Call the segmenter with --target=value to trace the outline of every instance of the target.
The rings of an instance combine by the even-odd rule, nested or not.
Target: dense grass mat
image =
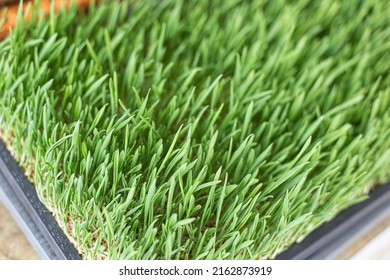
[[[390,1],[239,1],[235,0],[195,1],[147,1],[107,1],[79,13],[75,7],[44,19],[35,12],[30,23],[21,18],[9,37],[0,43],[0,135],[35,186],[40,197],[85,258],[98,259],[243,259],[272,258],[347,207],[365,198],[368,190],[390,178]]]

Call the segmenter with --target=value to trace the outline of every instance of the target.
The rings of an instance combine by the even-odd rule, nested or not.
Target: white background
[[[28,279],[51,280],[64,279],[68,280],[89,279],[97,280],[134,279],[281,279],[285,280],[296,279],[302,280],[341,279],[345,280],[370,279],[374,280],[390,279],[390,261],[0,261],[0,278],[5,280],[12,279]],[[129,268],[141,267],[148,268],[156,268],[160,267],[171,268],[176,265],[182,269],[187,268],[200,268],[211,271],[207,275],[201,276],[133,276],[119,276],[119,270],[125,266]],[[213,276],[211,272],[213,267],[231,267],[234,266],[268,266],[272,267],[272,272],[270,276]]]

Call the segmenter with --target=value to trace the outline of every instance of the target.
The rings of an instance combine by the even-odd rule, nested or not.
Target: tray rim
[[[54,218],[52,214],[40,200],[36,191],[6,147],[3,141],[0,139],[0,199],[32,245],[43,259],[62,260],[80,260],[81,258],[77,251]]]
[[[342,211],[331,220],[324,223],[304,238],[301,242],[293,244],[285,251],[276,256],[276,260],[305,260],[335,259],[345,249],[364,236],[390,216],[390,182],[379,186],[372,190],[368,195],[368,199],[353,205]]]

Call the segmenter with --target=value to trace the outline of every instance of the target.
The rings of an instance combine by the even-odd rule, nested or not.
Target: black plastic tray
[[[390,182],[377,188],[371,192],[368,199],[360,203],[356,204],[341,212],[333,219],[329,222],[323,224],[304,239],[301,243],[295,244],[286,251],[277,256],[276,259],[286,260],[287,259],[334,259],[354,243],[388,220],[390,216]]]
[[[323,224],[309,235],[301,242],[292,246],[286,251],[277,256],[276,259],[333,259],[338,257],[349,247],[371,232],[373,230],[388,220],[390,216],[390,182],[377,188],[371,192],[368,199],[360,203],[356,204],[341,212],[333,219],[329,222]]]
[[[76,260],[80,258],[76,250],[62,231],[50,212],[40,201],[34,188],[27,179],[18,165],[7,150],[4,144],[0,140],[0,198],[13,216],[32,244],[43,257],[49,259]],[[385,218],[390,216],[390,184],[386,184],[371,191],[370,198],[345,210],[335,217],[332,221],[325,223],[299,243],[292,246],[286,251],[278,255],[275,259],[329,259],[336,258],[340,252],[383,222]]]
[[[17,163],[10,154],[1,140],[0,142],[0,199],[8,210],[33,246],[43,259],[68,260],[76,260],[80,259],[79,254],[70,242],[53,217],[50,211],[41,203],[33,186],[28,180]]]

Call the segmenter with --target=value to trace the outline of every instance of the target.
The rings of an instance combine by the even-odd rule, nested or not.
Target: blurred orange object
[[[62,7],[68,8],[72,2],[76,3],[79,8],[84,8],[88,6],[91,1],[89,0],[41,0],[39,9],[43,11],[44,15],[47,16],[50,12],[50,8],[53,2],[54,6],[54,11],[59,11]],[[19,4],[15,4],[4,7],[3,9],[6,9],[5,21],[3,25],[0,30],[0,40],[5,38],[8,34],[9,30],[15,26]],[[28,5],[31,5],[31,1],[23,3],[23,10],[26,11]],[[31,20],[31,10],[26,15],[27,20]]]

